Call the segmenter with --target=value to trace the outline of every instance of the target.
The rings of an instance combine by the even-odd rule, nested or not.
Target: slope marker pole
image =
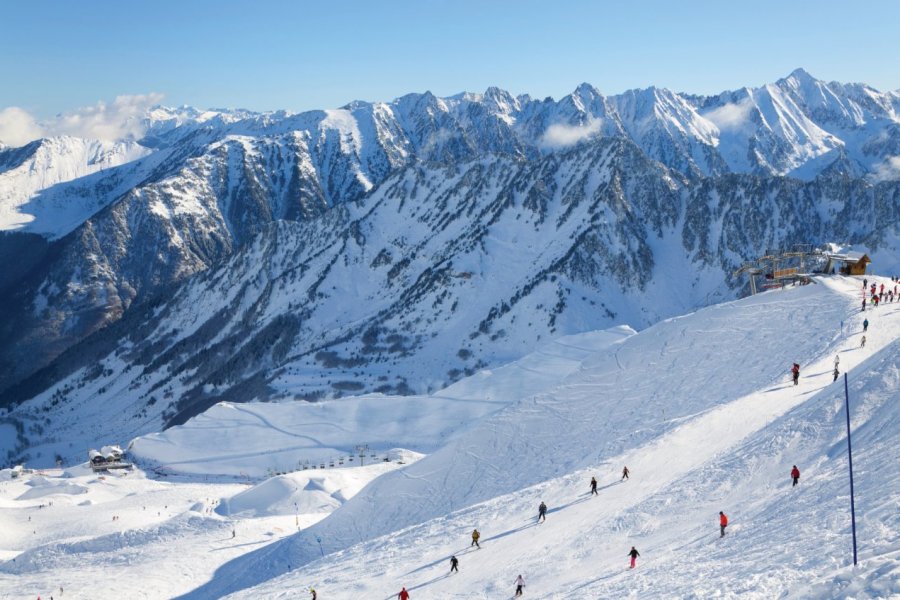
[[[848,382],[847,373],[844,373],[845,393],[845,400],[847,424],[848,457],[850,480],[851,502],[851,520],[853,540],[853,563],[855,567],[858,563],[856,525],[855,518],[855,512],[854,489],[852,459],[850,416],[849,401]]]

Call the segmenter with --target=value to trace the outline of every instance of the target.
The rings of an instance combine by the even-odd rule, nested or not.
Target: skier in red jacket
[[[792,469],[790,474],[793,480],[793,484],[792,487],[797,485],[799,480],[800,475],[800,471],[795,464]]]
[[[720,530],[721,536],[719,537],[724,537],[726,528],[728,524],[728,519],[726,515],[721,511],[719,512],[720,520]]]
[[[401,591],[398,595],[398,600],[409,600],[410,596],[404,586]]]

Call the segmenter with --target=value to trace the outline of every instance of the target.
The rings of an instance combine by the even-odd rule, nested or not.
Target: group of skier
[[[790,370],[794,385],[799,385],[800,365],[797,363],[793,363],[792,367]],[[833,373],[833,381],[837,380],[840,374],[839,366],[840,362],[840,356],[836,355],[835,357]],[[860,343],[860,347],[864,349],[866,342],[866,335],[869,324],[867,317],[863,322],[863,334]]]
[[[723,511],[719,511],[719,517],[720,537],[724,537],[729,522],[727,516]],[[522,596],[524,592],[525,582],[521,574],[515,579],[515,597]],[[630,568],[634,569],[636,565],[636,559],[641,555],[633,545],[627,555],[630,559]],[[542,501],[538,508],[538,523],[546,522],[547,505]],[[799,484],[800,472],[797,466],[793,465],[790,475],[792,482],[792,487]],[[450,573],[459,572],[459,559],[453,554],[450,558]],[[476,527],[471,534],[472,542],[469,547],[474,546],[480,549],[479,539],[481,535]],[[591,496],[598,495],[596,477],[592,476],[589,483]],[[398,600],[409,600],[410,595],[404,586],[398,596]],[[629,479],[630,470],[624,466],[621,480]]]
[[[888,302],[893,302],[895,296],[900,300],[900,294],[897,293],[897,285],[886,293],[882,283],[879,291],[873,282],[870,289],[874,307],[886,298]],[[729,523],[728,517],[723,511],[719,511],[719,519],[720,537],[724,537]],[[515,581],[515,597],[523,596],[525,584],[524,577],[520,574]],[[634,569],[636,565],[636,559],[641,555],[633,545],[627,555],[630,559],[630,568]],[[793,487],[798,485],[800,477],[800,469],[793,464],[790,474]],[[537,522],[542,523],[546,521],[547,505],[542,501],[539,506]],[[799,384],[800,365],[794,362],[791,369],[792,378],[795,386]],[[597,489],[598,483],[596,477],[592,476],[589,483],[591,496],[599,495]],[[840,357],[835,355],[833,376],[836,381],[840,373],[839,369]],[[472,533],[472,546],[479,547],[480,532],[475,528]],[[450,572],[458,572],[458,560],[455,556],[451,556],[450,563],[451,563]],[[410,596],[404,587],[398,595],[398,600],[408,600]],[[622,472],[621,481],[629,479],[630,470],[625,466]],[[863,333],[867,332],[869,323],[867,318],[863,322]],[[865,346],[866,336],[862,335],[861,346]],[[895,282],[900,285],[900,278],[891,278]],[[868,282],[864,280],[863,287],[865,291]],[[864,297],[863,302],[863,310],[865,310],[866,302]]]
[[[896,279],[892,277],[891,279],[895,284],[893,288],[889,288],[886,292],[884,282],[879,287],[873,282],[868,289],[870,296],[868,302],[872,303],[873,308],[877,308],[878,304],[891,303],[896,299],[900,302],[900,280]],[[862,310],[865,311],[867,304],[867,300],[865,295],[867,288],[866,288],[868,281],[864,278],[863,285],[863,291]]]

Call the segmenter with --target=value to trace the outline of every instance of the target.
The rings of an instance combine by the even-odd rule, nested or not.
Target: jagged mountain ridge
[[[7,402],[22,403],[12,414],[23,423],[41,423],[42,433],[24,437],[20,446],[53,445],[73,423],[44,422],[45,414],[79,414],[80,435],[129,436],[179,423],[220,400],[315,398],[362,392],[406,393],[433,390],[476,370],[511,360],[542,339],[626,322],[642,327],[704,303],[709,294],[728,298],[742,282],[731,280],[730,272],[758,248],[841,238],[873,246],[895,239],[898,231],[898,185],[824,176],[810,182],[742,174],[694,180],[649,159],[636,145],[624,138],[608,138],[534,161],[492,156],[450,166],[415,164],[394,173],[362,201],[342,204],[306,222],[276,221],[220,266],[193,277],[171,297],[128,310],[124,318],[61,356],[45,370],[3,395]],[[114,406],[118,419],[103,419]]]
[[[824,84],[801,71],[765,87],[701,99],[654,88],[605,97],[586,83],[558,102],[513,96],[501,90],[439,98],[431,94],[412,94],[388,103],[354,102],[339,110],[264,114],[155,109],[140,144],[154,150],[139,159],[42,190],[30,202],[39,203],[74,188],[102,208],[60,238],[47,240],[23,233],[0,235],[0,255],[26,257],[0,281],[0,349],[0,389],[22,380],[65,350],[123,316],[134,303],[170,293],[174,285],[221,262],[279,221],[315,222],[315,228],[336,226],[328,216],[335,208],[377,194],[402,169],[460,168],[473,162],[538,166],[548,179],[530,187],[530,203],[537,205],[559,194],[576,204],[575,186],[559,188],[552,183],[559,156],[577,148],[627,139],[644,159],[640,163],[648,188],[634,182],[630,201],[657,193],[659,176],[682,182],[675,186],[709,196],[684,210],[683,248],[691,248],[695,238],[708,242],[678,263],[717,264],[726,252],[732,266],[760,246],[720,243],[717,218],[728,209],[716,206],[718,197],[745,194],[748,203],[761,201],[786,229],[752,241],[774,247],[783,241],[835,241],[868,243],[875,252],[895,247],[896,184],[878,181],[896,148],[898,93],[881,93],[862,85]],[[708,294],[732,295],[733,287],[719,287],[725,269],[699,290],[684,291],[678,281],[671,288],[682,307],[692,307]],[[667,260],[653,247],[630,240],[644,265]],[[663,313],[618,316],[639,327]],[[784,173],[818,176],[807,183],[779,178]],[[816,217],[795,228],[792,215],[809,215],[818,206]],[[11,164],[16,149],[0,149],[0,163]],[[419,188],[404,190],[409,202],[423,202]],[[21,393],[6,394],[4,402],[22,401]],[[618,227],[639,231],[641,226],[628,222]],[[612,252],[601,243],[590,251]]]

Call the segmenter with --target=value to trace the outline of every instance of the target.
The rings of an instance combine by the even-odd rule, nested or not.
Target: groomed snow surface
[[[548,368],[531,383],[510,373],[543,372],[534,356],[497,376],[478,375],[430,398],[440,410],[426,418],[391,398],[373,397],[321,403],[320,441],[307,443],[309,452],[348,450],[362,438],[428,452],[428,456],[363,467],[293,473],[247,483],[233,483],[234,456],[276,453],[293,433],[311,434],[308,422],[275,405],[244,405],[255,424],[255,436],[221,435],[212,449],[175,430],[134,442],[146,462],[164,466],[181,457],[175,476],[153,481],[141,472],[100,477],[82,468],[0,480],[0,598],[47,598],[65,588],[64,598],[306,598],[313,586],[321,599],[391,599],[405,586],[413,599],[511,598],[517,574],[525,576],[525,598],[900,598],[900,301],[859,313],[862,278],[831,277],[811,285],[769,292],[662,322],[639,333],[609,332],[560,359],[556,378]],[[853,568],[843,380],[832,382],[836,355],[841,373],[849,373],[860,565]],[[217,408],[183,427],[196,436],[216,429],[215,414],[225,414],[224,428],[235,407]],[[793,361],[801,364],[800,385],[791,385],[787,371]],[[729,515],[728,534],[718,537],[719,510]],[[635,570],[629,570],[627,552],[634,545],[641,553]],[[546,523],[536,524],[537,504],[550,506]],[[789,473],[795,463],[801,471],[800,485],[792,488]],[[470,547],[470,532],[480,529],[482,549]],[[460,559],[460,573],[449,574],[449,557]],[[450,399],[479,408],[455,412]],[[591,475],[599,480],[598,496],[588,494]],[[398,416],[388,434],[383,429],[391,410]],[[206,482],[202,464],[218,465]],[[871,322],[861,349],[862,319]],[[626,464],[632,476],[623,482],[619,473]],[[260,457],[261,472],[273,466]]]

